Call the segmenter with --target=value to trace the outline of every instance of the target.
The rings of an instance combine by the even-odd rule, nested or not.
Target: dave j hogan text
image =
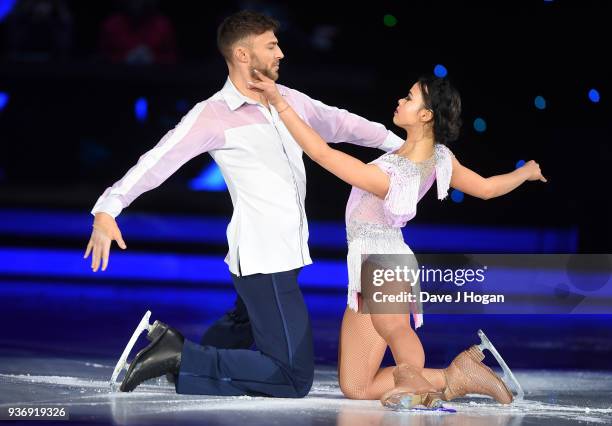
[[[472,291],[466,292],[458,292],[455,296],[447,294],[445,295],[431,294],[422,290],[418,295],[403,291],[398,294],[384,294],[381,292],[375,292],[373,295],[374,302],[381,303],[397,303],[416,302],[417,298],[421,303],[478,303],[482,304],[499,303],[503,303],[505,299],[504,295],[498,294],[480,294]]]

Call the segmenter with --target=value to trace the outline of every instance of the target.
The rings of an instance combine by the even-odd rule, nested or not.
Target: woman
[[[393,123],[407,131],[407,140],[397,151],[385,154],[368,164],[332,148],[304,122],[280,94],[274,82],[259,72],[254,70],[255,81],[249,83],[250,88],[263,94],[262,101],[267,102],[275,109],[290,133],[312,160],[353,186],[346,210],[349,282],[348,304],[342,322],[339,350],[338,370],[340,386],[346,397],[357,399],[380,399],[383,405],[394,408],[421,405],[435,407],[440,405],[440,400],[448,400],[470,393],[487,394],[501,403],[510,403],[513,397],[503,381],[481,362],[484,356],[476,345],[458,355],[447,369],[424,369],[424,351],[419,339],[410,325],[410,310],[399,313],[359,313],[357,308],[368,304],[361,294],[361,273],[393,262],[381,254],[413,254],[403,240],[401,229],[416,213],[417,203],[436,180],[439,200],[445,199],[450,186],[470,195],[485,199],[504,195],[528,180],[539,180],[546,182],[537,163],[533,159],[511,173],[484,178],[462,165],[445,145],[459,137],[461,103],[459,95],[446,79],[422,78],[412,86],[407,97],[400,99],[393,118]],[[391,348],[397,367],[379,368],[387,346]],[[410,303],[416,329],[423,323],[422,313],[418,304]],[[419,293],[418,282],[403,283],[411,294]]]

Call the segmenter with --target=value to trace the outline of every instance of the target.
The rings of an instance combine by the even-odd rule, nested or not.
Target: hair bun
[[[434,121],[433,126],[434,138],[436,143],[447,144],[457,139],[459,135],[462,123],[461,116],[461,99],[459,93],[450,83],[446,78],[432,77],[421,77],[419,81],[424,102],[427,108],[431,109],[434,114]]]

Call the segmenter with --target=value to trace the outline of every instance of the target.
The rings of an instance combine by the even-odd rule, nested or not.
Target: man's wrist
[[[114,220],[113,216],[108,213],[104,212],[96,212],[94,216],[94,223],[96,222],[103,221],[107,221],[109,220],[114,221]]]

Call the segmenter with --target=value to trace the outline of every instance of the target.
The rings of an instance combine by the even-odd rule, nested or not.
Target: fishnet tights
[[[407,314],[403,314],[404,318],[393,318],[397,315],[369,314],[363,314],[353,311],[347,307],[344,314],[340,334],[338,364],[338,375],[341,390],[346,397],[353,399],[378,399],[386,392],[395,387],[392,372],[394,367],[380,368],[387,346],[391,347],[396,363],[407,363],[423,369],[424,361],[423,349],[418,337],[409,324],[409,318]],[[443,370],[431,369],[424,369],[420,372],[436,389],[443,390],[446,385]],[[389,345],[381,335],[385,335],[389,341]],[[404,327],[408,320],[408,329]]]

